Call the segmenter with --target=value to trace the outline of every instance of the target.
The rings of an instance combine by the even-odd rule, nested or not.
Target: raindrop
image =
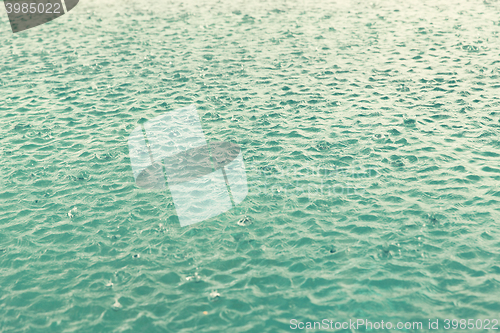
[[[241,226],[247,226],[252,224],[253,223],[251,219],[248,217],[246,216],[244,217],[237,222],[238,225]]]

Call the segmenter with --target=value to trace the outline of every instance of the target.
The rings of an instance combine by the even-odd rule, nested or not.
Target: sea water
[[[499,55],[500,3],[493,1],[272,1],[139,1],[83,1],[69,13],[49,23],[14,34],[3,9],[0,18],[0,302],[0,332],[288,332],[325,319],[332,324],[359,320],[375,323],[423,323],[423,329],[407,326],[404,332],[428,331],[429,319],[443,331],[446,319],[498,320],[500,287],[499,216],[500,186],[500,64]],[[231,142],[240,146],[246,169],[248,195],[236,208],[202,222],[181,228],[171,193],[140,188],[134,182],[127,141],[133,129],[160,115],[195,104],[206,140]],[[356,331],[372,331],[362,324]]]

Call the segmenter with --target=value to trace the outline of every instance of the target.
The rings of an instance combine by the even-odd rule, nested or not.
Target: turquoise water
[[[68,14],[48,24],[13,35],[4,11],[0,16],[0,332],[292,332],[290,320],[306,321],[364,319],[374,322],[423,322],[423,329],[402,331],[427,331],[428,319],[438,320],[442,332],[445,319],[500,319],[500,230],[499,223],[500,179],[500,64],[499,55],[500,3],[487,1],[459,1],[455,3],[376,1],[168,1],[152,2],[97,0],[82,2]],[[209,220],[181,229],[170,191],[149,191],[135,186],[128,152],[127,137],[135,127],[159,115],[195,103],[207,141],[230,141],[242,147],[250,193],[238,207]]]

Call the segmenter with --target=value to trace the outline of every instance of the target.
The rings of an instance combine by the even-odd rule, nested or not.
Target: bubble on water
[[[196,271],[195,274],[192,276],[190,276],[186,277],[186,280],[189,281],[199,282],[201,281],[201,277]]]
[[[117,300],[119,299],[115,299],[115,303],[112,306],[112,307],[114,310],[118,310],[122,308],[122,304]]]
[[[237,222],[238,225],[241,226],[247,226],[252,224],[253,223],[251,219],[248,217],[246,216],[244,217]]]
[[[219,299],[221,295],[220,294],[220,293],[216,291],[218,290],[213,290],[210,294],[209,297],[210,295],[210,299],[215,300]]]
[[[72,218],[76,215],[77,211],[77,207],[73,207],[68,213],[68,217],[71,218]]]

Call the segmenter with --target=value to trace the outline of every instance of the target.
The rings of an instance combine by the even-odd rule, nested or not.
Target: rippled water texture
[[[0,25],[0,332],[290,332],[290,320],[355,319],[403,321],[454,318],[498,318],[500,287],[499,221],[500,181],[500,60],[499,55],[500,3],[491,1],[462,1],[450,4],[433,1],[228,1],[164,1],[156,2],[89,0],[52,22],[14,35],[2,8]],[[138,125],[169,111],[195,103],[207,141],[233,142],[241,147],[248,179],[248,197],[234,209],[204,222],[181,228],[170,192],[141,189],[135,185],[127,147],[128,136]]]

